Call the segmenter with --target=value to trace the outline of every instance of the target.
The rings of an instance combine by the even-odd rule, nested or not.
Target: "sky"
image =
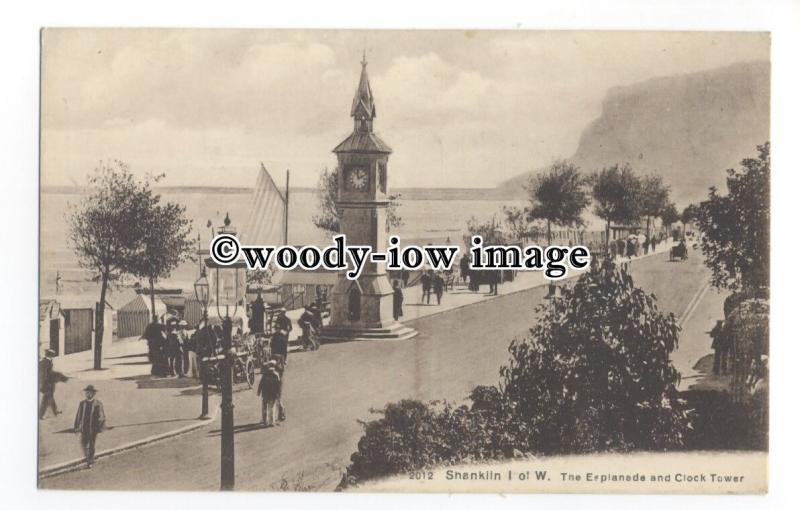
[[[724,32],[389,31],[109,29],[46,29],[42,36],[42,185],[82,185],[100,160],[123,159],[136,174],[165,173],[164,185],[223,186],[253,186],[261,161],[282,185],[285,168],[291,171],[292,186],[316,186],[320,170],[337,164],[332,149],[352,131],[351,103],[358,81],[364,51],[377,111],[374,130],[394,149],[388,164],[390,187],[492,187],[509,178],[573,154],[583,129],[601,113],[602,101],[609,88],[636,83],[654,77],[707,70],[744,61],[769,60],[769,38],[765,34]]]

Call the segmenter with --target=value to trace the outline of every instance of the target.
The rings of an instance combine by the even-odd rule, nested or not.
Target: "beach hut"
[[[64,317],[61,312],[60,304],[54,299],[41,299],[39,305],[39,352],[42,357],[46,349],[51,349],[55,352],[57,356],[64,352]]]
[[[42,353],[49,348],[54,350],[58,356],[63,356],[87,351],[92,349],[94,345],[95,323],[95,303],[89,298],[81,296],[61,296],[57,299],[53,298],[43,298],[39,304],[39,346]],[[104,319],[104,342],[110,342],[112,338],[113,320],[113,310],[111,306],[106,304]]]
[[[195,296],[186,296],[182,318],[186,320],[190,327],[195,328],[197,327],[202,319],[202,304],[197,300]]]
[[[136,336],[140,336],[152,319],[151,301],[149,296],[138,294],[134,298],[120,309],[117,313],[117,334],[118,338],[122,338]],[[167,312],[167,308],[159,296],[155,296],[155,313],[157,317],[161,317]]]

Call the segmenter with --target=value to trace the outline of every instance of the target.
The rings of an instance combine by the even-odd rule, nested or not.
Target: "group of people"
[[[473,292],[479,292],[481,284],[489,284],[489,295],[494,296],[498,295],[498,285],[502,282],[503,271],[497,270],[475,270],[470,267],[470,260],[467,256],[463,256],[459,263],[459,272],[462,283],[467,285],[468,289]]]
[[[151,375],[158,377],[188,377],[199,378],[199,350],[197,334],[189,329],[188,323],[184,320],[170,319],[165,325],[153,320],[146,328],[141,338],[147,340],[148,350],[148,357],[151,364]]]
[[[420,277],[420,282],[422,291],[420,303],[430,304],[431,294],[436,295],[437,305],[441,304],[441,300],[445,290],[446,284],[442,275],[432,270],[425,270]]]
[[[627,239],[619,238],[609,243],[609,249],[612,258],[621,257],[626,257],[628,258],[637,257],[655,250],[659,243],[663,242],[666,238],[663,233],[657,235],[654,233],[650,238],[642,234],[634,235],[630,235]]]

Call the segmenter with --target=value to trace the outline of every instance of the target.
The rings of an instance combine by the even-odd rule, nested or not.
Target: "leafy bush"
[[[553,300],[539,307],[540,317],[527,338],[516,340],[510,345],[511,363],[501,370],[501,385],[515,413],[528,427],[526,441],[529,450],[547,453],[583,453],[587,452],[667,449],[680,445],[689,423],[686,406],[680,399],[676,388],[680,375],[671,364],[669,355],[678,345],[679,328],[672,314],[665,315],[658,311],[655,296],[635,287],[631,277],[609,262],[579,278],[574,286],[564,290],[562,299]]]
[[[554,299],[537,308],[537,321],[527,337],[513,341],[510,346],[511,361],[501,372],[500,386],[477,386],[469,396],[471,404],[456,407],[448,403],[405,400],[385,406],[379,419],[362,424],[365,430],[341,486],[436,465],[513,457],[523,452],[548,454],[640,450],[664,450],[683,446],[689,431],[690,410],[675,388],[680,376],[668,360],[671,352],[677,348],[679,328],[673,315],[659,313],[655,297],[634,286],[631,277],[609,262],[581,276],[572,288],[564,289],[561,299]]]
[[[745,403],[734,402],[730,394],[722,392],[691,390],[681,394],[692,409],[692,428],[686,436],[684,447],[688,450],[767,450],[767,399],[753,399]]]

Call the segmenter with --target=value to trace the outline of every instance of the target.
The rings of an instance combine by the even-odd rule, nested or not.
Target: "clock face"
[[[348,177],[348,183],[352,189],[357,190],[364,190],[367,186],[367,182],[368,178],[366,170],[363,168],[354,168],[349,172]]]

